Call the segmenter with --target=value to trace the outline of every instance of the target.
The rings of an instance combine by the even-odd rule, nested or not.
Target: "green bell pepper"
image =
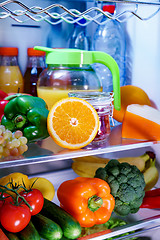
[[[38,97],[34,97],[29,95],[22,95],[16,97],[9,101],[5,107],[4,111],[4,115],[2,119],[1,124],[3,125],[9,130],[13,132],[17,130],[21,130],[22,131],[24,136],[28,139],[28,142],[34,142],[45,138],[49,136],[47,129],[47,119],[49,111],[46,104],[44,100]]]

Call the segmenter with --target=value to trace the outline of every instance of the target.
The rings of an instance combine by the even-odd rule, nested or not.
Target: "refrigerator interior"
[[[117,11],[116,15],[125,27],[127,39],[126,48],[126,58],[128,69],[128,77],[131,83],[132,84],[140,87],[146,91],[152,101],[156,104],[157,108],[160,108],[159,93],[159,74],[160,76],[159,63],[160,58],[159,49],[160,35],[159,26],[160,14],[158,13],[159,9],[158,5],[137,4],[127,4],[117,3]],[[27,59],[27,48],[32,47],[36,45],[62,48],[64,47],[68,47],[68,41],[74,25],[62,20],[59,24],[51,24],[44,20],[40,20],[36,15],[38,21],[33,20],[25,16],[21,16],[16,18],[23,22],[21,24],[9,17],[4,17],[0,19],[1,23],[0,32],[0,46],[13,46],[19,48],[19,63],[22,73],[25,71]],[[81,12],[83,12],[87,9],[94,7],[102,8],[102,5],[107,4],[107,2],[97,1],[57,1],[59,2],[49,0],[45,1],[41,0],[40,1],[34,0],[34,2],[29,0],[24,0],[21,2],[30,8],[33,6],[38,6],[43,9],[56,3],[60,6],[64,6],[68,9],[76,9]],[[87,32],[91,38],[92,41],[94,33],[98,25],[95,21],[91,21],[87,26]],[[25,9],[15,3],[11,3],[6,6],[11,10],[23,10]],[[65,12],[61,7],[54,7],[51,12],[60,13]],[[99,13],[95,10],[88,13],[92,17]],[[131,13],[131,11],[135,12],[137,16]],[[5,12],[2,8],[0,12]],[[100,21],[101,17],[96,20]],[[41,17],[45,17],[42,13]]]
[[[25,154],[23,159],[17,159],[0,163],[0,175],[1,177],[12,172],[18,171],[29,175],[30,177],[35,176],[43,176],[50,180],[55,185],[55,191],[59,187],[60,183],[68,179],[72,179],[77,176],[71,168],[72,159],[79,156],[98,155],[102,157],[117,158],[124,156],[138,156],[148,150],[152,150],[156,153],[158,170],[160,167],[160,144],[156,142],[144,141],[122,141],[120,133],[120,127],[113,131],[111,136],[105,144],[96,148],[94,146],[86,148],[81,151],[67,151],[57,145],[49,138],[37,144],[30,144],[29,151]],[[159,77],[160,73],[159,62],[160,51],[159,47],[160,37],[160,31],[159,26],[160,14],[158,13],[151,17],[153,13],[159,9],[158,5],[132,4],[120,4],[117,4],[117,13],[123,12],[127,9],[134,10],[137,8],[136,13],[144,19],[142,20],[130,13],[125,14],[126,21],[122,21],[125,27],[128,40],[127,43],[127,58],[129,62],[131,84],[141,87],[149,95],[150,99],[154,102],[158,109],[160,109],[159,91],[160,84]],[[53,25],[44,20],[36,22],[26,17],[21,15],[20,19],[25,20],[24,23],[19,23],[9,17],[1,19],[0,32],[0,46],[11,46],[19,48],[19,65],[23,74],[25,70],[27,61],[27,48],[37,45],[44,46],[49,46],[52,42],[52,47],[68,47],[68,41],[73,25],[63,21],[59,24]],[[106,236],[102,236],[94,238],[95,240],[104,239],[137,229],[138,236],[145,240],[159,240],[160,226],[160,218],[158,210],[141,210],[136,214],[128,217],[127,221],[129,222],[126,228],[115,229]],[[23,0],[22,2],[29,7],[38,6],[44,8],[52,4],[57,3],[69,9],[77,9],[81,12],[96,6],[101,7],[103,3],[95,1],[74,1],[28,0]],[[97,24],[93,21],[87,25],[88,33],[92,40]],[[6,6],[13,10],[24,9],[15,3],[10,3]],[[57,7],[53,10],[59,13],[63,10]],[[56,193],[53,201],[59,204]],[[156,186],[160,188],[160,179]],[[115,239],[127,239],[127,238],[118,237]],[[5,12],[1,8],[0,12]],[[0,4],[4,2],[1,0]]]

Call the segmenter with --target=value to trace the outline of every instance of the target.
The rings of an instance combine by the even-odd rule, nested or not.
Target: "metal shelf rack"
[[[104,2],[124,5],[126,9],[124,9],[119,13],[112,15],[102,11],[99,7],[95,6],[88,9],[82,12],[81,12],[76,9],[69,9],[64,6],[60,4],[52,4],[43,8],[39,6],[32,6],[30,7],[26,5],[19,1],[13,0],[8,0],[0,3],[0,19],[5,19],[10,18],[19,23],[24,23],[30,20],[37,22],[45,21],[50,24],[55,25],[60,23],[64,21],[70,24],[72,24],[76,22],[80,25],[87,25],[92,22],[94,22],[99,25],[104,24],[109,19],[115,19],[120,22],[126,21],[132,16],[134,16],[142,21],[151,19],[154,16],[160,11],[160,2],[153,2],[125,0],[121,0],[99,1],[92,1],[96,3]],[[137,12],[142,5],[155,6],[154,12],[149,14],[149,16],[143,17]],[[78,21],[83,18],[86,19],[86,23],[82,24]],[[101,23],[101,18],[104,14],[107,20]],[[129,9],[131,5],[132,9]]]

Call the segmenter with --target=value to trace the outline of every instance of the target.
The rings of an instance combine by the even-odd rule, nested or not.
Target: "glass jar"
[[[18,64],[18,48],[14,47],[0,47],[0,89],[7,93],[16,93],[18,92],[22,93],[24,89],[24,82],[23,77]]]
[[[70,97],[75,97],[83,99],[90,103],[95,109],[97,111],[99,118],[99,123],[100,123],[98,131],[96,136],[93,141],[93,143],[98,143],[104,141],[109,135],[111,131],[110,120],[113,120],[112,115],[113,117],[113,93],[111,92],[108,93],[104,92],[71,92],[67,95]]]
[[[28,57],[27,61],[27,65],[26,70],[24,76],[24,92],[30,94],[34,96],[37,96],[37,84],[38,78],[40,74],[45,68],[46,67],[45,60],[45,52],[37,50],[34,50],[34,48],[28,48],[27,51]]]

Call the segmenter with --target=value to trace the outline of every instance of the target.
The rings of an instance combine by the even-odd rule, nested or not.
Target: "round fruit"
[[[96,111],[92,105],[86,101],[79,98],[72,97],[68,98],[65,98],[55,103],[51,109],[48,116],[47,121],[48,132],[52,138],[59,146],[70,149],[78,149],[84,147],[90,143],[95,137],[97,133],[99,126],[99,119],[98,115]]]
[[[149,98],[146,92],[140,88],[136,86],[130,85],[125,85],[127,86],[123,86],[120,88],[121,96],[121,110],[119,111],[114,109],[113,116],[114,119],[120,122],[124,121],[123,120],[124,114],[128,105],[132,104],[136,104],[145,105],[151,106],[151,103]]]
[[[41,177],[34,177],[29,179],[30,183],[30,188],[33,184],[33,188],[37,189],[42,193],[43,197],[51,201],[52,201],[53,198],[55,194],[55,190],[53,185],[48,179]]]
[[[1,178],[0,179],[0,184],[4,186],[5,185],[8,183],[10,183],[6,186],[9,188],[12,188],[12,183],[14,187],[18,187],[20,185],[25,186],[28,190],[29,188],[29,183],[30,185],[29,181],[28,176],[18,172],[15,172]],[[18,191],[18,192],[22,191],[22,189],[21,187]],[[8,193],[12,194],[11,192]]]

